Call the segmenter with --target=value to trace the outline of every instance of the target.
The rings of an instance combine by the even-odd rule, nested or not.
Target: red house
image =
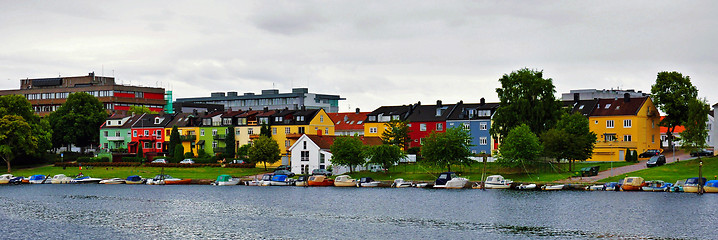
[[[129,153],[137,153],[140,144],[142,146],[143,153],[157,153],[166,152],[164,129],[172,119],[172,115],[156,114],[143,114],[138,121],[133,124],[131,130],[131,141],[128,146]]]
[[[409,144],[409,148],[416,147],[421,147],[423,139],[429,136],[433,132],[445,132],[447,127],[446,122],[447,118],[454,109],[456,105],[455,104],[443,105],[441,100],[437,100],[437,105],[423,105],[419,102],[407,119],[409,123],[409,136],[411,140]]]

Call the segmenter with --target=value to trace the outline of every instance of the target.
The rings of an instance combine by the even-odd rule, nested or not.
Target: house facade
[[[331,118],[335,125],[335,135],[340,136],[361,136],[365,135],[364,128],[364,122],[366,119],[369,112],[362,112],[357,108],[355,112],[333,113],[328,113],[329,117]]]
[[[447,126],[450,128],[461,128],[469,132],[471,136],[470,149],[473,154],[487,154],[491,155],[494,148],[493,140],[489,132],[492,122],[491,120],[494,112],[495,112],[499,105],[498,103],[486,103],[483,97],[479,103],[465,103],[461,102],[457,103],[456,108],[447,118]]]
[[[224,137],[226,133],[227,128],[221,125],[221,118],[222,112],[213,112],[215,113],[210,113],[202,117],[199,128],[199,133],[197,145],[198,151],[202,150],[208,155],[212,156],[218,153],[224,152]]]
[[[140,115],[131,115],[127,116],[119,114],[112,114],[103,124],[100,128],[100,141],[99,141],[102,151],[108,151],[119,150],[123,149],[127,152],[128,145],[132,140],[131,125],[140,118]]]
[[[289,165],[291,161],[291,151],[288,149],[303,135],[334,135],[334,123],[327,113],[323,109],[313,110],[290,110],[286,109],[273,115],[270,120],[270,129],[272,134],[272,138],[277,142],[282,152],[282,158],[278,163],[282,165]]]
[[[178,128],[178,132],[180,136],[181,143],[183,147],[185,153],[191,152],[195,157],[197,153],[196,149],[198,140],[197,135],[199,131],[199,123],[198,119],[194,114],[190,113],[176,113],[173,120],[165,127],[165,142],[170,142],[171,132],[172,128],[176,126]]]
[[[289,149],[291,160],[291,171],[296,174],[310,174],[315,169],[327,169],[331,166],[333,174],[340,174],[350,171],[347,167],[343,166],[331,165],[332,154],[330,149],[334,141],[339,136],[321,135],[311,135],[303,134],[297,140]],[[360,137],[364,145],[372,146],[381,144],[381,139],[377,137]],[[360,171],[365,169],[361,166],[355,169]]]
[[[132,125],[131,130],[132,135],[130,143],[128,147],[129,152],[133,153],[137,153],[140,145],[144,153],[161,153],[166,152],[165,139],[165,126],[173,119],[172,115],[156,114],[142,114],[138,120]]]
[[[410,137],[409,148],[420,148],[423,143],[423,139],[427,137],[432,133],[436,132],[437,133],[445,132],[447,127],[447,122],[446,121],[448,117],[454,110],[456,106],[455,104],[444,105],[441,100],[438,100],[436,105],[422,105],[419,103],[414,106],[413,110],[407,119],[409,130],[408,136]]]
[[[386,123],[392,121],[390,120],[406,121],[416,105],[404,105],[402,106],[384,106],[380,107],[368,114],[366,119],[364,122],[364,135],[368,137],[381,137],[384,132],[387,128]],[[417,105],[420,105],[420,101],[419,103]]]

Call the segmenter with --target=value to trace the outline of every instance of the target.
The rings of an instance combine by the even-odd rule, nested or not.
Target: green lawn
[[[644,180],[661,180],[672,183],[678,180],[685,179],[698,176],[698,169],[699,163],[697,159],[693,160],[676,162],[657,167],[645,169],[634,172],[628,174],[628,176],[635,176],[644,178]],[[713,157],[709,158],[703,158],[703,176],[710,180],[711,179],[715,179],[718,174],[718,157]],[[626,176],[616,176],[600,180],[602,182],[616,182]]]
[[[543,167],[537,170],[527,171],[523,169],[504,168],[494,163],[487,163],[486,170],[487,175],[499,174],[514,181],[531,182],[552,182],[558,180],[565,179],[575,174],[568,172],[568,165],[564,164],[556,164]],[[377,180],[383,180],[390,181],[399,178],[403,178],[407,180],[412,180],[431,181],[435,180],[439,173],[446,171],[445,169],[423,166],[419,164],[410,164],[406,165],[393,166],[388,173],[362,171],[357,173],[350,174],[353,178],[366,177],[371,177]],[[452,171],[457,172],[460,176],[469,178],[472,181],[480,181],[482,176],[483,164],[479,163],[470,166],[452,166]],[[611,162],[582,162],[580,163],[575,163],[574,169],[578,169],[590,166],[600,166],[601,171],[610,169]],[[612,167],[618,167],[632,164],[624,162],[614,162]]]
[[[139,175],[143,177],[150,178],[161,173],[162,168],[154,167],[97,167],[89,168],[85,167],[81,170],[77,167],[67,167],[64,171],[62,167],[46,166],[33,168],[17,169],[11,173],[16,176],[30,176],[36,174],[40,174],[53,176],[57,174],[64,174],[68,176],[75,176],[81,172],[87,176],[102,178],[125,178],[131,175]],[[255,175],[259,173],[265,172],[263,168],[228,168],[206,167],[204,168],[164,168],[164,173],[178,178],[203,179],[216,179],[217,175],[226,174],[239,177],[244,176]]]

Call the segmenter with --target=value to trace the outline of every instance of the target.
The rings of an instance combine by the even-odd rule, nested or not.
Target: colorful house
[[[386,123],[392,120],[406,121],[416,105],[404,105],[402,106],[384,106],[380,107],[368,114],[366,119],[364,122],[364,132],[365,136],[372,137],[381,137],[383,133],[387,128]]]
[[[132,142],[131,128],[132,124],[140,118],[140,115],[131,115],[127,116],[119,114],[112,114],[103,124],[100,128],[100,146],[103,151],[109,151],[123,149],[126,151],[128,148],[128,143]]]
[[[190,113],[178,113],[174,115],[173,120],[166,126],[165,131],[165,142],[169,142],[171,135],[171,131],[174,126],[177,126],[180,137],[181,143],[184,149],[184,153],[192,152],[196,157],[197,151],[197,143],[199,140],[197,136],[199,129],[199,123],[198,119],[194,114]]]
[[[250,110],[236,116],[237,120],[237,124],[235,127],[235,139],[239,148],[243,145],[250,144],[252,140],[251,136],[259,134],[261,127],[258,123],[256,116],[263,111]]]
[[[269,120],[272,137],[278,144],[283,153],[282,159],[276,164],[289,165],[291,154],[289,149],[303,134],[312,135],[334,135],[334,123],[327,113],[323,109],[299,110],[285,110],[273,114]]]
[[[364,128],[364,122],[366,119],[369,112],[360,112],[358,107],[355,112],[333,113],[328,113],[329,116],[335,124],[335,135],[340,136],[354,136],[356,135],[361,136],[365,135]]]
[[[441,100],[438,100],[436,105],[422,105],[419,103],[414,106],[413,110],[407,119],[409,122],[409,136],[411,140],[408,148],[421,147],[423,139],[429,136],[429,134],[436,132],[438,133],[446,131],[446,122],[447,118],[457,106],[454,104],[443,105]]]
[[[332,155],[330,148],[336,138],[341,136],[319,135],[314,135],[302,134],[292,146],[287,150],[290,152],[291,160],[291,171],[296,174],[310,174],[315,169],[326,169],[331,166],[333,174],[340,174],[350,171],[346,166],[331,165]],[[380,137],[372,137],[360,136],[363,143],[368,146],[373,146],[382,144]],[[367,169],[362,166],[358,166],[354,169],[359,171]]]
[[[463,103],[463,101],[456,104],[456,108],[447,118],[447,123],[448,128],[461,128],[469,132],[471,136],[470,149],[473,154],[492,154],[492,152],[498,144],[495,144],[489,132],[492,122],[492,117],[494,113],[499,106],[499,103],[486,103],[484,98],[481,98],[480,103]]]
[[[213,112],[201,117],[200,120],[198,142],[197,141],[198,148],[198,152],[203,151],[208,155],[212,156],[218,153],[224,152],[224,146],[225,144],[223,140],[224,133],[226,133],[227,128],[221,125],[221,116],[224,112]]]
[[[140,144],[142,147],[143,153],[154,153],[158,154],[166,152],[165,139],[164,132],[165,134],[165,126],[173,120],[172,115],[158,114],[142,114],[138,120],[132,124],[131,130],[132,134],[131,141],[128,148],[130,153],[137,153]]]

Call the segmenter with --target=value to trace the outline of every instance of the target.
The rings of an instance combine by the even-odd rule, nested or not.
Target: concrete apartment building
[[[650,95],[641,91],[636,91],[632,89],[623,90],[613,89],[608,90],[606,89],[599,90],[595,89],[580,89],[576,90],[572,90],[568,93],[562,93],[561,101],[574,101],[583,100],[604,99],[608,99],[612,98],[617,99],[621,99],[625,97],[625,94],[629,94],[629,97],[634,98],[646,97]]]
[[[276,89],[261,90],[261,94],[257,95],[251,92],[240,95],[236,92],[217,92],[211,93],[211,97],[181,98],[176,99],[175,103],[216,104],[223,105],[225,109],[248,111],[251,109],[258,110],[266,108],[273,109],[280,109],[299,110],[303,107],[308,110],[312,110],[323,109],[327,112],[334,113],[338,112],[338,104],[339,100],[346,100],[338,95],[330,95],[326,94],[310,93],[307,88],[293,88],[291,93],[281,93]]]

